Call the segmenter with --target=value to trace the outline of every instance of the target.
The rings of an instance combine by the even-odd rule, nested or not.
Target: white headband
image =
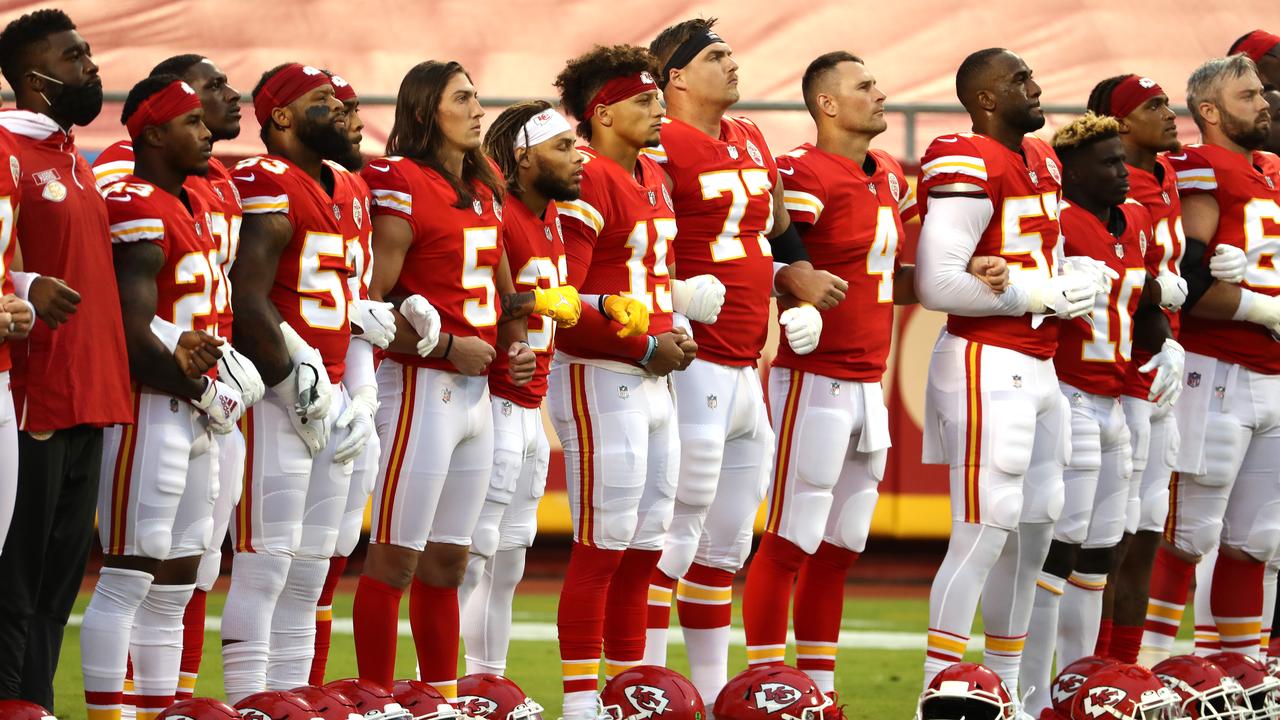
[[[560,113],[553,109],[546,109],[530,118],[525,124],[514,141],[513,150],[523,147],[531,148],[572,129],[568,121]]]

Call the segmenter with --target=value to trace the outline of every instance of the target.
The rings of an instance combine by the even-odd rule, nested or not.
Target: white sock
[[[804,672],[813,680],[815,684],[824,694],[829,695],[834,691],[834,671],[809,669]]]
[[[598,693],[593,691],[565,692],[564,697],[561,720],[596,720],[598,713]]]
[[[667,663],[668,628],[647,628],[646,633],[646,640],[643,664],[665,667]]]
[[[1057,655],[1059,667],[1064,667],[1081,658],[1093,654],[1099,632],[1104,593],[1107,581],[1107,573],[1083,573],[1073,572],[1064,590],[1059,614]]]
[[[954,521],[946,555],[934,578],[930,594],[930,621],[927,652],[924,665],[924,687],[927,687],[937,673],[963,658],[964,646],[968,639],[982,589],[1006,542],[1008,531],[990,526]]]
[[[1211,610],[1211,599],[1212,579],[1218,556],[1218,548],[1204,554],[1195,569],[1195,581],[1192,611],[1195,644],[1193,654],[1205,656],[1218,652],[1221,648],[1215,620]]]
[[[690,680],[703,698],[716,698],[727,681],[728,671],[728,649],[730,630],[729,626],[707,629],[682,628],[690,667]]]
[[[521,547],[507,550],[499,550],[485,565],[482,579],[465,607],[461,620],[461,630],[466,649],[467,673],[486,672],[501,675],[505,674],[512,621],[512,607],[515,590],[524,573],[526,548]]]
[[[273,615],[291,563],[290,557],[245,552],[234,555],[231,583],[223,610],[221,628],[225,694],[231,705],[250,695],[265,690],[269,645]]]
[[[1009,537],[984,586],[981,601],[985,633],[983,664],[999,675],[1011,693],[1018,694],[1021,659],[1036,594],[1036,581],[1044,564],[1052,538],[1053,523],[1021,523],[1017,531]]]
[[[186,606],[192,595],[196,585],[164,585],[152,584],[135,615],[133,631],[129,650],[133,662],[136,711],[147,717],[153,717],[163,711],[172,701],[177,688],[183,644],[183,619]],[[144,698],[166,699],[158,708],[145,703]]]
[[[1051,704],[1051,682],[1055,645],[1057,641],[1059,608],[1064,593],[1065,579],[1043,571],[1038,576],[1027,640],[1020,667],[1020,685],[1030,691],[1025,700],[1025,711],[1036,717]]]
[[[314,655],[316,607],[329,569],[329,559],[295,557],[290,565],[286,581],[275,608],[271,623],[268,664],[266,670],[266,686],[268,690],[287,690],[308,684],[309,674]]]
[[[81,658],[86,702],[96,710],[98,705],[91,700],[90,693],[122,693],[125,676],[131,631],[137,611],[154,579],[150,573],[119,568],[103,567],[101,571],[91,599],[84,613],[80,632]]]

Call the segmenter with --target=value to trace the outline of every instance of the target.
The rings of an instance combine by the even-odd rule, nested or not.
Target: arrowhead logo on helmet
[[[1080,674],[1064,672],[1060,674],[1054,681],[1051,692],[1055,703],[1061,703],[1072,697],[1080,688],[1083,684],[1086,678]]]
[[[272,720],[271,716],[260,710],[252,708],[239,709],[239,711],[241,716],[250,720]]]
[[[1096,718],[1105,716],[1109,708],[1113,707],[1123,701],[1127,696],[1124,690],[1111,686],[1097,686],[1089,690],[1082,702],[1082,708],[1089,717]]]
[[[487,718],[491,717],[497,708],[497,703],[488,698],[477,696],[460,696],[453,703],[455,707],[465,715],[472,718]]]
[[[639,712],[640,717],[649,717],[653,715],[660,715],[664,713],[669,704],[669,700],[662,689],[648,685],[635,685],[625,688],[624,693],[630,702]]]
[[[761,684],[753,694],[755,705],[769,713],[778,712],[795,703],[799,700],[802,694],[798,689],[783,683],[767,682]]]

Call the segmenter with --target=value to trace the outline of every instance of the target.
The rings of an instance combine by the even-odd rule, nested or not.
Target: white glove
[[[1188,289],[1185,279],[1178,275],[1163,269],[1156,277],[1156,281],[1159,286],[1161,294],[1160,308],[1175,312],[1180,310],[1187,297]]]
[[[263,381],[254,364],[246,357],[238,352],[229,344],[225,344],[222,348],[222,355],[218,362],[218,376],[220,381],[236,388],[240,394],[246,407],[250,407],[254,405],[265,395],[266,389]]]
[[[295,431],[305,444],[311,457],[315,457],[327,445],[330,429],[324,418],[312,419],[299,407],[303,404],[299,398],[304,390],[310,392],[314,387],[310,380],[314,375],[313,368],[302,365],[295,365],[293,371],[280,383],[270,388],[283,402],[286,408],[293,410],[287,414]],[[320,371],[324,373],[322,365]]]
[[[1209,264],[1211,274],[1215,279],[1233,284],[1237,284],[1243,281],[1248,264],[1247,256],[1243,250],[1232,245],[1218,244]]]
[[[1172,406],[1183,391],[1182,379],[1185,363],[1185,352],[1181,345],[1171,338],[1164,340],[1161,351],[1152,357],[1147,363],[1140,367],[1139,371],[1144,373],[1155,370],[1156,374],[1151,386],[1148,399],[1161,407]]]
[[[1062,272],[1051,276],[1047,282],[1031,285],[1025,288],[1029,297],[1028,312],[1036,314],[1052,314],[1065,320],[1086,315],[1093,309],[1095,295],[1104,287],[1101,280],[1103,273],[1092,264],[1076,262],[1078,258],[1067,258]]]
[[[1238,307],[1233,316],[1233,320],[1251,322],[1266,327],[1274,334],[1280,334],[1280,297],[1265,295],[1261,293],[1242,288]]]
[[[386,349],[395,336],[396,324],[392,310],[394,306],[390,303],[380,302],[364,299],[357,299],[348,304],[348,308],[353,337],[359,338],[381,349]]]
[[[376,387],[367,385],[358,389],[352,396],[348,406],[336,422],[336,427],[350,430],[335,450],[334,461],[342,463],[355,460],[363,450],[367,441],[374,431],[374,418],[378,405]]]
[[[799,355],[805,355],[817,348],[823,325],[821,314],[814,306],[805,303],[784,311],[779,319],[780,324],[785,328],[787,340],[793,351]]]
[[[674,280],[671,287],[673,311],[684,315],[693,321],[705,324],[715,324],[724,302],[726,289],[719,279],[712,275],[702,274],[683,280]]]
[[[243,413],[245,405],[240,393],[229,385],[205,377],[205,389],[200,398],[193,402],[194,406],[204,412],[208,418],[210,427],[215,433],[224,435],[231,432]]]
[[[441,324],[438,312],[424,296],[414,294],[408,297],[401,303],[400,312],[415,330],[421,338],[417,345],[417,351],[420,357],[426,357],[435,347],[439,339]]]
[[[321,421],[327,416],[332,400],[333,391],[322,357],[318,351],[305,342],[287,322],[282,322],[279,327],[283,335],[285,344],[294,367],[290,377],[294,379],[296,384],[296,395],[293,399],[295,413],[312,420]]]

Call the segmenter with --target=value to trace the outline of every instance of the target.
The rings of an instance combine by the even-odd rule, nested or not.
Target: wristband
[[[609,295],[605,294],[600,294],[597,299],[597,308],[601,315],[608,317],[605,307],[605,301]]]
[[[28,300],[29,292],[31,285],[42,275],[32,272],[10,271],[10,278],[14,286],[14,294],[25,301]]]
[[[447,359],[450,352],[452,348],[454,341],[455,334],[449,333],[448,341],[442,358]]]
[[[652,358],[656,351],[659,342],[655,336],[650,335],[648,338],[648,346],[646,351],[638,363],[643,366],[648,363]]]

